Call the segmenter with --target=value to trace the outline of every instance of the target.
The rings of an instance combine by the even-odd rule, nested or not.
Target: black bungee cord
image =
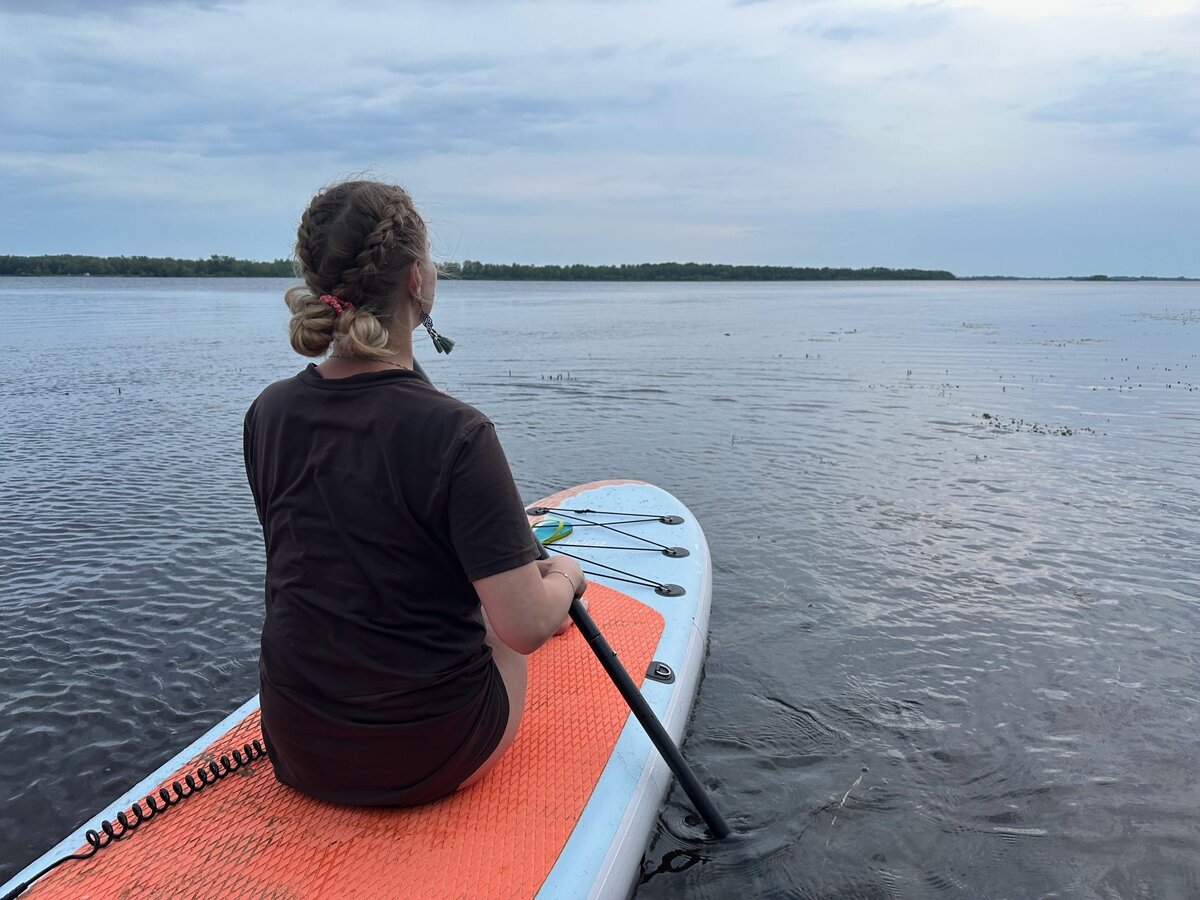
[[[652,522],[674,525],[683,523],[683,519],[675,515],[648,514],[635,518],[612,522],[589,521],[580,514],[620,516],[636,515],[624,512],[546,507],[534,507],[526,510],[530,516],[554,514],[564,521],[568,521],[572,528],[580,527],[598,527],[643,543],[648,546],[621,546],[566,543],[558,540],[551,544],[556,552],[585,564],[607,570],[603,572],[583,570],[584,574],[652,588],[661,596],[675,597],[683,595],[684,589],[678,585],[654,581],[643,576],[601,563],[565,549],[570,548],[580,551],[592,549],[610,549],[647,552],[652,551],[671,558],[682,558],[690,555],[685,548],[670,546],[612,526],[616,524],[630,524]]]

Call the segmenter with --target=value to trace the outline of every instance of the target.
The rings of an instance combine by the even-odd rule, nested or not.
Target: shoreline
[[[690,282],[796,282],[957,281],[1196,282],[1200,276],[1129,275],[1096,273],[1085,275],[957,275],[949,270],[920,268],[745,265],[688,262],[626,263],[615,265],[540,265],[485,263],[469,259],[462,262],[446,261],[438,266],[446,280],[521,282],[683,283]],[[26,256],[0,254],[0,277],[37,278],[239,278],[296,279],[291,259],[251,260],[218,255],[197,259],[139,256],[104,257],[73,254]]]

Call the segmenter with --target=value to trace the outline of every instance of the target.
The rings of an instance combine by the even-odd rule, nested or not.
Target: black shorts
[[[274,687],[264,677],[260,689],[261,721],[266,746],[277,780],[314,798],[333,803],[360,806],[416,806],[451,794],[486,761],[499,744],[509,720],[509,704],[506,689],[494,663],[489,663],[490,674],[476,697],[462,708],[446,714],[403,724],[358,723],[326,713],[292,690]]]

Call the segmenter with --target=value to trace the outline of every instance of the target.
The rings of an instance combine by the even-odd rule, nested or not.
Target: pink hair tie
[[[343,302],[333,295],[327,294],[318,297],[319,301],[331,307],[335,313],[335,318],[339,318],[347,311],[352,308],[352,304],[348,302]]]

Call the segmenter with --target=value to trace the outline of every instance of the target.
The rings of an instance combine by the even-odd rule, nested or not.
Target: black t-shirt
[[[433,776],[419,767],[358,778],[353,789],[326,791],[318,783],[327,764],[315,758],[337,743],[329,725],[346,724],[345,741],[354,741],[353,728],[399,726],[394,744],[420,740],[427,770],[441,753],[421,723],[443,722],[441,731],[497,731],[498,680],[472,581],[525,565],[539,554],[492,423],[476,409],[435,389],[413,372],[399,369],[325,380],[312,365],[295,377],[270,385],[253,403],[245,419],[244,447],[247,473],[264,532],[267,559],[261,661],[263,720],[280,777],[315,795],[345,802],[407,802],[406,788]],[[444,755],[451,755],[470,734],[443,734]],[[323,735],[324,750],[305,747],[305,733]],[[356,757],[359,768],[375,764]]]

